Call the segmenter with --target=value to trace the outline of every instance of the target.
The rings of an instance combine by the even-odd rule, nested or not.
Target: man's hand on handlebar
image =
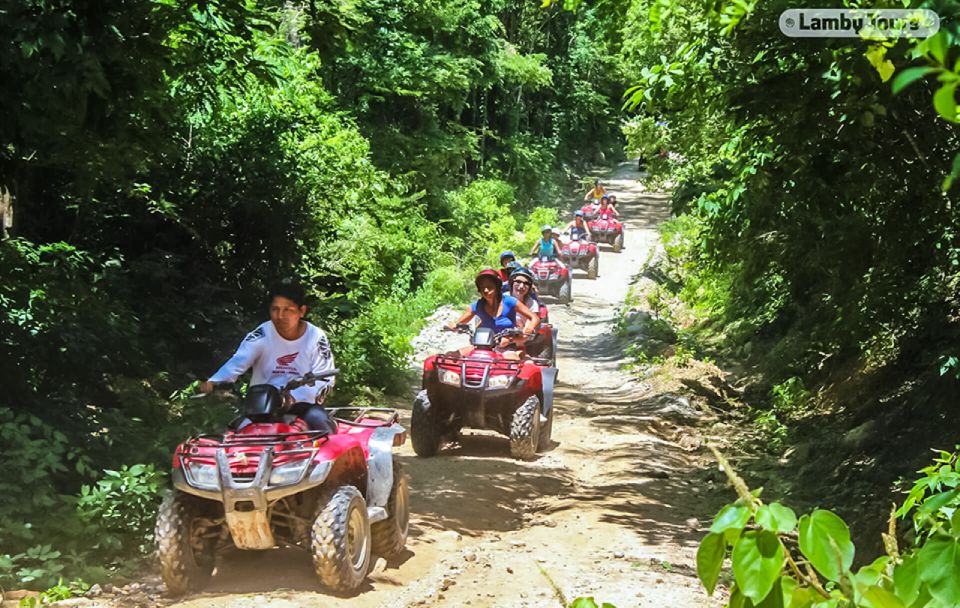
[[[218,393],[221,395],[228,395],[232,394],[230,390],[234,387],[234,383],[230,382],[216,382],[208,380],[198,384],[196,390],[198,392],[189,398],[202,398],[214,393]]]

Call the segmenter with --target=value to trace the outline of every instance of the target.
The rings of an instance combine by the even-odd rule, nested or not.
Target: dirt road
[[[684,421],[697,414],[687,401],[674,395],[658,395],[620,369],[623,344],[612,333],[616,307],[624,301],[632,274],[638,272],[656,242],[655,225],[667,216],[666,197],[643,194],[632,164],[621,165],[605,182],[618,196],[627,227],[625,249],[617,255],[605,247],[600,259],[600,277],[593,282],[576,273],[571,306],[551,305],[551,317],[560,328],[559,370],[553,449],[532,463],[510,460],[505,437],[469,431],[461,446],[449,447],[432,459],[416,458],[408,443],[399,455],[411,478],[412,526],[407,555],[371,576],[369,583],[356,597],[335,598],[319,592],[307,555],[293,551],[234,553],[222,561],[207,591],[174,604],[183,608],[233,608],[315,606],[361,607],[448,606],[561,606],[548,575],[568,600],[587,594],[622,608],[637,606],[686,608],[711,605],[697,584],[693,568],[696,545],[715,504],[704,504],[695,472],[704,465],[702,457],[684,451],[675,441]]]

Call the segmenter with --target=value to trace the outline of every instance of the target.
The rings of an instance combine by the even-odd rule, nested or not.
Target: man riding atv
[[[254,368],[250,385],[269,384],[282,389],[290,379],[304,376],[309,373],[321,374],[334,368],[334,361],[329,342],[324,331],[303,319],[307,313],[305,289],[300,285],[288,279],[273,286],[268,292],[270,321],[263,323],[246,336],[233,356],[215,373],[198,387],[201,393],[213,392],[216,383],[233,383],[249,369]],[[335,380],[331,377],[310,386],[302,386],[290,392],[287,397],[289,412],[304,420],[311,430],[323,430],[335,434],[337,426],[320,404],[333,386]]]

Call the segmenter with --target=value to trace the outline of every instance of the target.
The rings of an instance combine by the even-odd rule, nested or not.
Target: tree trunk
[[[4,186],[0,186],[0,240],[5,239],[13,235],[14,220],[13,199],[12,193]]]

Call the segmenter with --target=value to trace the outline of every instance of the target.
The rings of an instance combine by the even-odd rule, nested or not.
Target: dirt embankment
[[[681,395],[660,392],[621,369],[625,343],[613,334],[617,307],[623,303],[630,282],[657,243],[655,226],[667,216],[667,198],[643,192],[632,164],[621,165],[605,182],[618,196],[626,225],[626,247],[619,255],[603,247],[599,279],[591,281],[578,271],[573,286],[574,301],[566,307],[551,303],[551,318],[559,327],[559,371],[553,448],[531,463],[509,459],[506,439],[490,433],[467,432],[461,445],[445,447],[434,459],[415,458],[409,445],[402,447],[399,456],[411,478],[412,530],[405,556],[376,570],[365,587],[354,597],[334,598],[319,591],[308,556],[293,550],[229,554],[222,559],[207,591],[172,604],[182,608],[222,608],[318,606],[336,605],[340,607],[477,606],[558,607],[560,593],[568,600],[587,594],[620,607],[689,607],[710,605],[696,580],[693,566],[696,546],[718,505],[728,495],[704,486],[705,468],[710,467],[697,440],[703,410]],[[463,340],[463,336],[441,336],[432,325],[416,344],[425,351],[438,348],[445,339]]]

